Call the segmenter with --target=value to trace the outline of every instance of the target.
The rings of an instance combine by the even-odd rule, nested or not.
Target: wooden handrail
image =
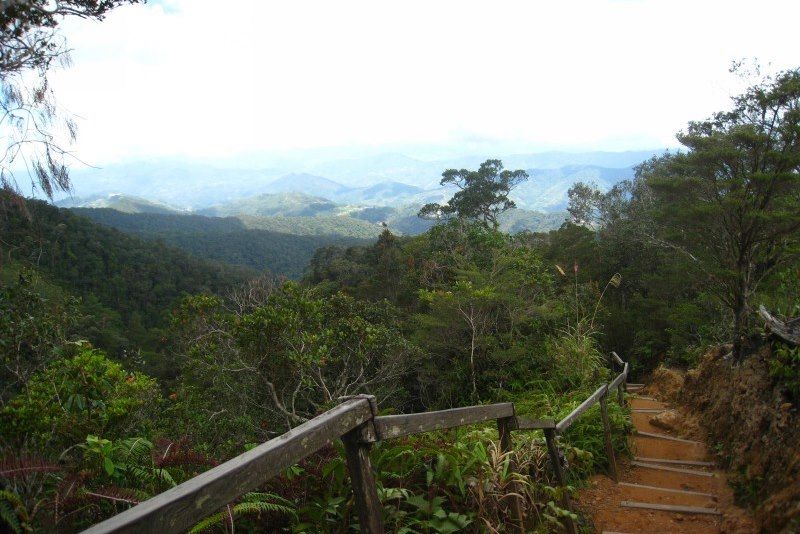
[[[549,452],[560,486],[566,485],[555,438],[599,400],[601,404],[606,444],[615,478],[616,472],[605,401],[609,391],[618,387],[620,403],[624,402],[622,394],[628,372],[628,364],[612,351],[613,358],[624,369],[613,381],[599,388],[561,421],[516,417],[514,403],[499,403],[412,414],[378,416],[374,397],[365,395],[348,398],[338,406],[224,463],[84,531],[91,534],[149,532],[174,532],[186,530],[200,519],[212,514],[241,495],[262,485],[265,481],[336,440],[341,438],[344,444],[362,532],[367,534],[383,532],[382,512],[369,457],[369,447],[373,442],[415,434],[496,420],[503,452],[512,450],[511,430],[544,430]],[[512,502],[513,527],[520,532],[524,531],[524,516],[521,500]],[[566,508],[570,507],[569,497],[565,491],[563,503]],[[575,533],[575,525],[567,518],[567,528]]]
[[[625,368],[617,377],[615,377],[613,381],[608,384],[608,389],[611,390],[619,386],[626,380],[627,370],[627,362]]]
[[[557,423],[555,428],[557,433],[563,433],[575,420],[592,406],[599,401],[601,397],[605,396],[608,390],[608,385],[603,385],[596,390],[592,395],[585,400],[569,414],[563,419]]]
[[[414,434],[457,427],[510,417],[514,417],[514,405],[510,403],[497,403],[499,404],[480,405],[437,411],[409,414],[382,416],[375,417],[374,422],[377,435],[379,440],[391,439]]]
[[[529,419],[520,417],[516,417],[516,423],[515,430],[525,430],[548,429],[554,429],[556,425],[556,421],[549,419]]]
[[[184,531],[202,518],[212,514],[241,495],[258,487],[267,480],[372,418],[372,412],[368,399],[356,399],[349,400],[297,427],[179,485],[89,528],[85,532],[93,534],[108,533],[175,532]]]

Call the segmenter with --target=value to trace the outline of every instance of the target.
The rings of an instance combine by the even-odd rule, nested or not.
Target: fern
[[[22,525],[17,515],[7,501],[2,500],[0,503],[0,519],[2,523],[6,525],[16,534],[22,534]]]
[[[20,534],[24,531],[29,531],[27,511],[22,500],[19,495],[14,492],[7,490],[0,490],[0,524],[5,523],[16,534]]]
[[[0,477],[11,479],[21,477],[33,473],[45,472],[43,473],[63,471],[63,468],[57,464],[51,463],[39,457],[24,457],[7,457],[0,460]]]
[[[221,525],[231,514],[234,518],[244,515],[259,515],[263,513],[274,513],[289,516],[296,520],[297,514],[294,504],[290,501],[276,494],[259,492],[250,492],[241,497],[243,502],[238,503],[208,517],[197,523],[188,533],[193,534],[199,534],[213,531],[216,527]]]

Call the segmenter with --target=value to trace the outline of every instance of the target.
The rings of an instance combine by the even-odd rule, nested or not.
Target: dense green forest
[[[218,218],[195,215],[184,215],[141,213],[125,213],[112,209],[74,208],[73,212],[104,225],[148,239],[158,239],[186,251],[195,256],[250,268],[260,271],[266,270],[277,276],[283,276],[293,279],[302,277],[314,252],[321,247],[332,245],[348,245],[365,244],[373,240],[331,235],[302,235],[247,228],[241,220],[233,217]]]
[[[0,355],[4,364],[0,409],[3,461],[0,471],[0,519],[8,530],[76,531],[156,494],[334,407],[340,397],[365,392],[376,395],[381,413],[411,412],[512,400],[520,416],[561,418],[610,376],[607,352],[614,348],[642,375],[661,363],[690,367],[709,344],[732,342],[734,363],[748,357],[757,335],[753,311],[762,302],[781,315],[797,314],[800,285],[800,71],[790,71],[771,78],[734,99],[732,109],[692,124],[678,136],[685,149],[642,162],[633,178],[604,193],[584,183],[570,189],[570,220],[553,232],[503,232],[499,220],[513,205],[508,194],[528,176],[489,159],[477,169],[446,169],[441,184],[456,182],[460,190],[445,204],[428,205],[419,212],[433,226],[418,236],[396,236],[387,228],[372,243],[325,245],[312,254],[305,277],[291,282],[252,270],[209,263],[157,241],[144,241],[35,200],[3,210],[0,304]],[[398,532],[501,531],[507,527],[510,488],[522,488],[530,529],[555,530],[571,512],[562,509],[540,438],[517,437],[515,476],[497,447],[498,431],[487,425],[377,444],[372,452],[387,529]],[[196,526],[195,532],[240,529],[279,532],[357,532],[359,528],[340,444],[311,456]],[[198,224],[192,217],[122,215],[101,210],[84,213],[132,232],[158,236],[207,257],[223,257],[236,238],[260,248],[258,238],[229,219],[213,220],[206,244],[181,228]],[[607,465],[599,410],[593,408],[560,438],[573,487]],[[775,382],[788,390],[800,381],[796,354],[775,361]],[[618,451],[625,452],[629,414],[621,406],[609,405]],[[293,241],[278,241],[276,255]],[[302,241],[306,252],[319,242]]]
[[[223,293],[258,274],[255,270],[203,260],[160,242],[149,242],[101,225],[41,201],[28,201],[24,212],[16,209],[4,211],[0,220],[0,245],[3,249],[2,266],[5,283],[38,284],[60,288],[61,292],[75,302],[74,315],[86,317],[80,335],[115,355],[140,351],[151,352],[163,344],[164,328],[169,325],[169,309],[181,295],[206,292]]]

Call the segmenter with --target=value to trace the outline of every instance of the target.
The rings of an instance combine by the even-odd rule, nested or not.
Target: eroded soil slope
[[[790,402],[769,376],[768,363],[771,353],[768,345],[739,364],[735,364],[727,355],[731,346],[720,346],[706,353],[697,369],[687,373],[678,399],[693,410],[710,447],[724,467],[736,475],[732,480],[738,496],[755,506],[757,522],[762,532],[800,532],[800,419],[797,406]]]

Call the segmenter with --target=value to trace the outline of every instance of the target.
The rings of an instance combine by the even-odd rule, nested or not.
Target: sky
[[[62,27],[72,51],[73,66],[53,73],[51,81],[60,105],[77,119],[80,134],[75,149],[80,158],[95,165],[160,157],[178,157],[203,161],[329,147],[403,147],[440,146],[467,153],[488,149],[517,152],[608,150],[617,151],[676,146],[675,135],[690,120],[701,119],[728,106],[729,98],[744,87],[728,70],[733,59],[755,58],[770,71],[800,66],[800,42],[796,37],[796,23],[800,18],[800,1],[655,1],[609,0],[544,2],[536,1],[384,1],[152,0],[148,4],[119,7],[102,22],[68,21]]]

